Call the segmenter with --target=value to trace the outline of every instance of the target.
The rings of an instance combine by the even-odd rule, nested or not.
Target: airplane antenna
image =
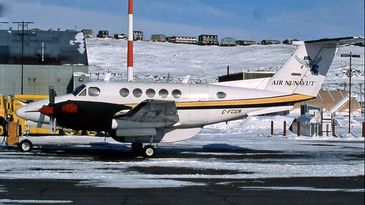
[[[128,46],[127,63],[127,78],[128,82],[134,81],[133,80],[133,0],[128,0],[128,11],[129,23],[128,30]]]

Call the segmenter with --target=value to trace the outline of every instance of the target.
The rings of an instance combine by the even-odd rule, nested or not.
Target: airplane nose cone
[[[26,119],[28,119],[28,115],[27,111],[26,113],[27,109],[26,107],[28,106],[24,106],[20,108],[16,111],[16,115],[21,118]]]

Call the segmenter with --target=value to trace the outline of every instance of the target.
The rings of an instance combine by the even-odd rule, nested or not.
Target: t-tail
[[[359,41],[363,41],[364,37],[344,37],[342,38],[325,39],[308,41],[301,41],[295,42],[297,48],[283,65],[269,81],[265,88],[267,90],[278,91],[282,92],[299,94],[316,97],[324,81],[334,57],[338,46],[345,44],[351,44]]]

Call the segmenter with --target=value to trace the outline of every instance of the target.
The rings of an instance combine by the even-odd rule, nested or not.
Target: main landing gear
[[[146,158],[150,158],[154,156],[155,152],[155,147],[153,145],[149,145],[143,146],[143,143],[138,142],[136,143],[132,143],[132,145],[131,147],[133,152],[137,155],[142,155]]]

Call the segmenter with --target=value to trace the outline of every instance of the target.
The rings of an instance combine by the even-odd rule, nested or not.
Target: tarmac
[[[293,142],[298,148],[283,150],[264,148],[260,149],[255,145],[247,143],[246,147],[225,144],[191,145],[187,142],[179,145],[160,146],[155,159],[144,159],[133,155],[128,146],[103,142],[86,143],[79,141],[73,143],[63,144],[39,144],[35,148],[33,153],[21,153],[13,147],[9,147],[0,151],[0,204],[160,204],[190,204],[228,205],[245,204],[339,204],[364,205],[364,173],[355,170],[357,164],[364,165],[364,142],[315,142],[311,141]],[[347,167],[352,174],[345,176],[333,174],[317,176],[321,169]],[[284,175],[274,174],[288,166],[294,170],[292,174]],[[318,166],[311,177],[311,172],[305,168],[312,169],[314,165]],[[303,152],[302,146],[316,147]],[[273,175],[265,175],[273,171]],[[304,172],[302,176],[296,172]],[[244,165],[244,169],[239,167]]]

